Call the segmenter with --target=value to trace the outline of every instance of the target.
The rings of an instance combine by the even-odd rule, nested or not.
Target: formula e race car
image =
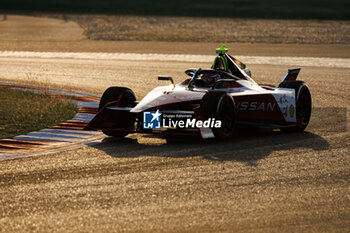
[[[130,133],[152,133],[190,135],[199,135],[203,138],[230,138],[238,128],[247,127],[302,131],[307,127],[311,114],[311,96],[307,85],[302,81],[295,81],[301,69],[290,69],[278,86],[257,84],[251,77],[250,71],[244,64],[227,53],[228,49],[223,46],[216,50],[217,55],[211,68],[207,69],[188,69],[184,72],[189,78],[176,85],[170,76],[159,76],[158,79],[171,81],[172,85],[157,87],[145,96],[141,101],[137,102],[132,90],[125,87],[109,87],[102,96],[99,106],[99,111],[86,127],[86,129],[102,130],[107,136],[123,137]]]

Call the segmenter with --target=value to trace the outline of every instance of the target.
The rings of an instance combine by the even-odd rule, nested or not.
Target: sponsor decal
[[[290,117],[294,117],[295,109],[293,104],[291,104],[289,109]]]
[[[214,118],[210,118],[205,120],[196,119],[192,114],[162,113],[158,111],[146,112],[143,113],[143,129],[150,129],[183,128],[183,129],[187,128],[191,129],[198,128],[221,128],[222,122]]]
[[[284,104],[289,102],[286,94],[284,94],[281,98],[280,96],[280,101],[279,99],[280,104]]]
[[[296,122],[295,106],[295,102],[294,91],[289,91],[289,93],[279,94],[278,93],[273,95],[281,112],[283,117],[286,122]],[[294,111],[291,108],[290,110],[292,104],[293,105]]]
[[[274,111],[276,103],[270,102],[264,103],[266,102],[259,102],[255,101],[251,102],[245,101],[243,102],[237,102],[236,107],[237,110],[244,111]]]

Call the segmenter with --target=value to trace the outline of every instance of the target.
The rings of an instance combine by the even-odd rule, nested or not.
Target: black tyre
[[[225,92],[209,92],[205,94],[201,102],[201,107],[204,114],[207,118],[214,118],[217,120],[221,120],[221,128],[212,128],[214,135],[218,138],[222,138],[222,139],[231,137],[234,133],[236,120],[236,112],[235,103],[232,97]]]
[[[109,103],[113,102],[111,106],[126,107],[134,107],[136,99],[134,94],[132,90],[128,88],[122,87],[109,87],[103,94],[101,98],[99,106],[99,110]],[[114,119],[110,119],[116,122],[116,127],[125,128],[132,128],[134,125],[136,119],[131,114],[127,113],[119,114],[113,114],[111,117]],[[129,133],[125,132],[119,132],[104,130],[101,131],[106,135],[120,138],[124,137]]]
[[[304,131],[308,124],[310,120],[312,108],[312,104],[311,95],[309,90],[306,84],[302,81],[286,81],[284,82],[278,87],[291,88],[295,89],[296,105],[296,110],[297,126],[287,129],[288,132],[288,130],[295,131]]]

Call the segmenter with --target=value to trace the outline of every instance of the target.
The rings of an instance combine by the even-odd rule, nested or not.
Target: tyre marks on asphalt
[[[56,98],[66,99],[76,103],[78,107],[78,113],[72,119],[52,127],[35,132],[31,132],[25,135],[20,135],[10,139],[0,139],[0,160],[11,159],[59,151],[79,147],[91,143],[104,137],[101,132],[83,130],[86,125],[94,116],[98,111],[99,96],[80,92],[75,92],[67,90],[63,90],[54,88],[45,88],[37,86],[16,84],[0,82],[0,86],[15,89],[27,90],[39,93],[46,93]]]

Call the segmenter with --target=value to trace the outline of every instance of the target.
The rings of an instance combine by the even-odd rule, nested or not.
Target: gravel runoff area
[[[204,42],[198,43],[198,38],[205,34],[200,32],[211,27],[203,27],[198,18],[181,18],[189,22],[183,25],[187,31],[183,32],[178,28],[180,36],[192,37],[192,41],[175,40],[165,41],[156,41],[156,37],[166,33],[170,34],[175,33],[174,28],[180,27],[176,20],[172,24],[166,23],[170,20],[162,20],[158,17],[155,24],[150,24],[150,20],[145,19],[141,22],[142,17],[136,17],[135,22],[142,23],[139,29],[131,28],[125,30],[113,28],[132,23],[132,17],[100,16],[54,16],[57,18],[48,18],[14,15],[8,15],[6,21],[0,20],[0,51],[84,52],[152,53],[181,54],[200,54],[213,55],[215,48],[221,46],[224,42],[229,48],[232,55],[271,56],[324,57],[342,57],[349,58],[350,45],[348,37],[349,23],[344,21],[299,21],[277,20],[266,21],[263,25],[253,20],[215,19],[203,19],[203,22],[213,23],[213,31],[215,35],[204,38],[221,38]],[[228,21],[232,24],[246,25],[244,29],[238,30],[236,26],[218,33],[230,24],[223,23],[223,28],[214,25],[215,20]],[[143,33],[146,29],[151,31],[148,41],[140,41],[141,38],[136,38],[138,33]],[[315,35],[309,31],[313,28],[307,24],[315,24],[315,32],[323,40],[317,42],[309,38]],[[232,33],[246,37],[248,40],[236,40]],[[106,33],[111,35],[109,41],[101,40]],[[289,25],[293,22],[299,26],[293,27]],[[256,38],[260,38],[258,43],[252,43]],[[197,26],[190,27],[192,20]],[[299,39],[294,38],[305,38],[305,44]],[[259,30],[255,30],[256,25],[260,25]],[[280,33],[284,30],[289,30],[288,32]],[[276,38],[281,42],[276,44]],[[91,41],[89,34],[93,34]],[[63,17],[66,21],[58,19]],[[119,35],[123,37],[118,39]],[[82,29],[77,22],[83,27]]]
[[[56,17],[77,22],[84,30],[84,34],[88,39],[95,40],[139,41],[179,41],[231,43],[283,43],[287,44],[291,43],[298,44],[350,44],[350,21],[312,20],[287,20],[253,19],[219,18],[195,17],[178,17],[126,16],[86,15],[65,15]]]

